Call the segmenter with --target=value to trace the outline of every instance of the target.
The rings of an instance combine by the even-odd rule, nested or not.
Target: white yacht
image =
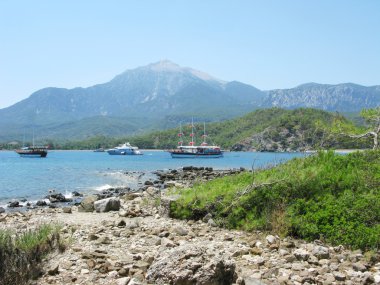
[[[142,155],[142,152],[138,150],[138,147],[133,146],[128,142],[125,143],[111,149],[109,149],[107,150],[108,154],[113,155]]]

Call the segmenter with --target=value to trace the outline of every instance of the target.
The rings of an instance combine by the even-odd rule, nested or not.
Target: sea
[[[130,187],[135,190],[145,180],[154,179],[154,172],[160,170],[179,169],[185,166],[210,167],[221,170],[230,169],[237,169],[241,167],[248,169],[269,167],[283,162],[295,157],[305,156],[305,153],[242,152],[225,152],[223,158],[172,158],[168,152],[152,150],[143,150],[143,155],[110,155],[106,152],[80,151],[58,151],[51,150],[46,158],[35,158],[21,157],[13,151],[0,151],[0,207],[5,207],[9,202],[14,200],[32,202],[42,199],[51,192],[62,193],[68,198],[74,190],[84,194],[103,190],[112,187]]]

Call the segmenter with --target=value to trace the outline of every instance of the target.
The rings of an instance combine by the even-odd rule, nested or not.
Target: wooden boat
[[[180,132],[178,135],[180,139],[178,143],[179,145],[177,149],[171,150],[169,152],[172,158],[218,158],[223,157],[223,153],[219,146],[214,146],[216,145],[209,146],[206,140],[207,137],[205,127],[205,122],[204,124],[204,128],[203,141],[200,146],[195,146],[195,140],[194,125],[192,120],[192,131],[190,135],[191,141],[188,146],[183,146],[183,138],[182,127],[180,124]]]
[[[46,147],[35,146],[31,146],[29,147],[24,147],[20,149],[14,150],[22,157],[46,157],[48,152]]]

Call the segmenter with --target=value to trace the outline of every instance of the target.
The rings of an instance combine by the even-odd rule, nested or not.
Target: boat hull
[[[107,150],[107,153],[111,155],[141,155],[142,153],[129,150],[115,150],[111,149],[113,150]]]
[[[206,154],[194,153],[186,153],[170,152],[172,158],[219,158],[223,157],[223,153]]]
[[[41,157],[43,158],[47,156],[47,151],[43,150],[37,151],[30,151],[20,150],[16,150],[17,153],[22,157]]]

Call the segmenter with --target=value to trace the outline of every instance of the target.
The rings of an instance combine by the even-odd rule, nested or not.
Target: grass
[[[41,271],[40,270],[39,265],[43,257],[56,248],[62,250],[64,249],[59,233],[60,227],[56,225],[44,224],[33,230],[28,230],[21,233],[15,233],[9,230],[0,230],[0,284],[27,284],[29,280],[38,277]]]
[[[339,155],[332,152],[322,152],[306,158],[297,158],[281,165],[268,169],[221,178],[210,182],[196,185],[192,189],[181,190],[181,198],[172,205],[172,213],[175,217],[185,219],[199,219],[210,212],[220,226],[248,230],[260,230],[273,231],[281,235],[290,235],[310,240],[321,238],[333,244],[343,244],[352,248],[371,249],[380,249],[380,151],[366,151],[343,155]]]

